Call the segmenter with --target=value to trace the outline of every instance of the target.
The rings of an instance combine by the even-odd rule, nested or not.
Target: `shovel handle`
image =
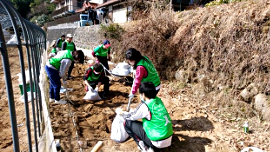
[[[129,98],[127,109],[127,112],[129,112],[130,108],[131,99],[133,98]]]
[[[67,102],[68,102],[74,106],[76,106],[76,104],[69,99],[68,93],[68,89],[66,88],[65,87],[66,91],[66,98]]]

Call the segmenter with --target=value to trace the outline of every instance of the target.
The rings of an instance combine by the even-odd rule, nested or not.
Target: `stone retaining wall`
[[[85,49],[90,50],[94,50],[92,49],[101,44],[102,44],[103,38],[101,37],[100,36],[98,32],[99,32],[100,25],[95,25],[89,26],[79,27],[75,25],[65,24],[61,24],[63,25],[60,25],[52,27],[48,27],[47,34],[47,38],[50,43],[52,40],[56,40],[61,37],[60,36],[64,34],[66,35],[69,33],[73,35],[73,40],[76,46],[76,47]]]

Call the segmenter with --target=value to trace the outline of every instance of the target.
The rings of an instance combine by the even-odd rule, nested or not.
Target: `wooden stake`
[[[91,151],[92,152],[98,152],[102,146],[103,142],[102,141],[98,141],[98,142]]]

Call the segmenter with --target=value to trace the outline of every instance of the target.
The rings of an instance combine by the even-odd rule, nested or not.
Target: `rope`
[[[79,136],[77,130],[77,126],[74,118],[74,114],[70,109],[70,103],[68,103],[68,112],[70,116],[70,117],[72,120],[75,131],[77,141],[78,147],[79,145],[80,152],[83,152],[83,150],[80,145],[79,142]]]

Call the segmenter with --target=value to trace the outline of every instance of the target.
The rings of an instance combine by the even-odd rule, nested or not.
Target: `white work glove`
[[[95,91],[98,92],[99,88],[97,87],[96,86]]]
[[[63,79],[63,87],[66,88],[67,88],[67,81],[64,81]]]
[[[122,115],[123,114],[123,110],[122,109],[118,107],[118,109],[117,107],[115,111],[118,115]]]
[[[132,99],[133,97],[134,99],[134,94],[130,93],[128,97]]]
[[[119,115],[120,115],[124,118],[128,117],[130,113],[131,112],[124,111],[120,108],[118,108],[120,107],[116,108],[115,112]]]

